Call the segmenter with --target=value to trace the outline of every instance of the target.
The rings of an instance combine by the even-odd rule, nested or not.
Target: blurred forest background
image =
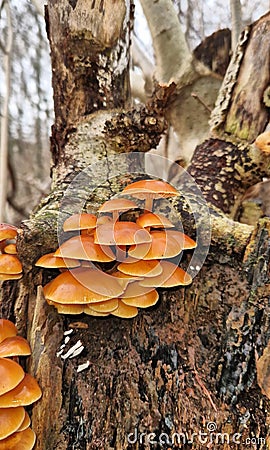
[[[34,0],[0,0],[0,62],[1,138],[1,177],[0,181],[2,199],[6,196],[7,202],[0,206],[0,220],[18,225],[20,221],[28,217],[32,209],[49,190],[50,182],[50,159],[49,144],[50,128],[54,120],[51,81],[51,70],[49,50],[45,27],[43,1]],[[203,47],[198,47],[207,37],[218,30],[232,28],[237,36],[239,30],[251,23],[270,9],[270,0],[263,0],[255,3],[251,0],[225,2],[220,0],[174,0],[174,5],[191,52],[201,48],[201,54],[204,59]],[[132,96],[134,103],[147,101],[147,96],[151,94],[153,78],[155,73],[155,59],[150,32],[140,2],[135,0],[135,20],[131,64],[130,63]],[[205,135],[198,132],[190,137],[188,146],[183,130],[172,123],[170,131],[158,150],[170,159],[179,161],[183,166],[187,163],[195,146]],[[230,32],[226,30],[223,41],[230,42]],[[220,86],[224,73],[224,68],[218,72]],[[231,43],[227,50],[227,58],[231,56]],[[191,121],[196,122],[196,117],[191,115]],[[203,101],[198,97],[198,103]]]

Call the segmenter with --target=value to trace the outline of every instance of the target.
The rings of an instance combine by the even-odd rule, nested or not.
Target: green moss
[[[250,124],[250,120],[246,120],[246,121],[240,123],[240,118],[234,115],[234,116],[228,118],[228,119],[225,126],[225,132],[231,135],[233,135],[237,138],[246,141],[250,142],[254,140],[257,136],[258,133],[256,129],[252,127],[252,124]]]

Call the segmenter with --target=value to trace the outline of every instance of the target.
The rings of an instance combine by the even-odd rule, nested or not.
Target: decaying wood
[[[247,27],[242,33],[237,47],[232,59],[218,97],[216,108],[212,115],[211,120],[212,131],[218,130],[220,134],[221,130],[230,135],[251,142],[264,130],[269,121],[269,113],[264,103],[264,94],[269,85],[269,29],[270,25],[269,20],[269,14],[266,14],[251,27]],[[265,45],[261,47],[263,41]]]
[[[211,71],[223,77],[224,77],[228,66],[230,61],[231,39],[231,32],[227,27],[226,29],[222,29],[215,32],[206,38],[194,49],[193,53],[196,59],[197,59],[210,68]]]
[[[37,436],[36,450],[150,449],[149,433],[154,433],[157,440],[163,435],[167,448],[183,448],[204,449],[209,442],[201,442],[197,437],[199,432],[209,434],[209,423],[215,423],[215,431],[225,433],[232,437],[236,433],[242,434],[237,449],[247,449],[245,438],[267,439],[269,420],[267,413],[268,400],[261,392],[256,382],[256,359],[260,358],[269,340],[268,308],[269,286],[269,223],[267,219],[255,228],[233,221],[233,198],[241,194],[242,188],[267,170],[268,161],[253,147],[244,142],[223,140],[225,116],[219,134],[196,150],[190,171],[208,200],[213,234],[208,258],[192,284],[187,288],[160,290],[160,300],[157,306],[142,312],[133,320],[123,320],[116,318],[97,319],[84,316],[75,317],[58,315],[53,307],[47,306],[40,287],[55,275],[54,271],[34,269],[35,258],[57,246],[57,227],[63,218],[78,208],[94,211],[105,198],[117,192],[134,176],[131,165],[121,162],[121,156],[125,149],[134,150],[136,124],[140,124],[140,145],[144,150],[158,139],[165,125],[160,116],[163,98],[158,111],[122,112],[108,109],[120,98],[123,106],[126,101],[126,93],[116,94],[116,85],[110,78],[108,105],[104,106],[104,94],[93,88],[101,69],[91,65],[89,87],[82,83],[73,86],[74,80],[80,79],[80,64],[65,64],[59,55],[59,61],[53,56],[56,120],[52,143],[54,161],[52,190],[20,232],[19,249],[24,265],[24,278],[19,282],[5,282],[2,289],[2,314],[15,319],[21,332],[29,337],[33,351],[30,363],[31,372],[38,378],[44,397],[33,407],[32,420]],[[103,26],[82,18],[87,2],[49,0],[48,12],[51,44],[54,55],[59,54],[59,45],[64,46],[63,53],[76,55],[78,32],[81,40],[78,52],[94,38],[95,44],[89,54],[90,63],[104,47],[111,57],[106,60],[106,71],[121,59],[122,51],[126,62],[127,40],[121,40],[125,18],[128,18],[128,1],[93,1],[93,16],[98,21],[103,10],[105,16],[113,5],[119,25],[113,23],[111,33],[102,44]],[[198,215],[201,200],[189,189],[188,178],[186,188],[191,196],[171,203],[176,214],[187,229],[193,227],[192,216],[188,208],[189,201]],[[84,351],[74,358],[62,358],[80,340]],[[92,95],[91,102],[97,101],[99,112],[85,106],[90,91]],[[192,252],[185,252],[181,264],[185,268],[191,260]],[[174,446],[172,439],[173,433],[181,433],[181,445]],[[216,184],[220,160],[224,166],[217,190]],[[242,59],[249,67],[251,55],[243,50]],[[201,236],[203,246],[209,237],[208,227]],[[69,342],[63,342],[65,330],[72,330]],[[266,33],[263,25],[256,26],[256,41],[260,32]],[[102,177],[104,181],[97,193],[92,190]],[[234,448],[234,443],[225,441],[224,449]],[[56,23],[58,40],[51,35]],[[261,115],[261,106],[257,104],[256,118]],[[110,170],[117,172],[116,178],[110,179]],[[138,167],[144,169],[143,153]],[[264,124],[258,120],[258,135]],[[126,81],[127,64],[121,78]],[[74,188],[67,197],[67,191],[71,183]],[[248,49],[255,35],[251,31]],[[58,98],[63,87],[62,105]],[[269,46],[266,38],[261,45]],[[119,48],[118,57],[114,51],[115,47]],[[63,354],[58,353],[63,344]],[[265,448],[263,443],[255,448]],[[153,448],[160,448],[158,441]]]
[[[250,145],[244,142],[236,144],[219,139],[209,139],[196,148],[189,172],[199,185],[210,204],[214,205],[229,216],[234,218],[240,203],[247,189],[260,181],[264,177],[269,177],[269,157],[264,155],[255,145]],[[229,177],[226,171],[230,172]]]
[[[247,390],[253,383],[256,376],[255,365],[255,352],[261,355],[262,351],[266,346],[270,338],[269,321],[269,307],[268,302],[270,291],[268,282],[269,280],[269,251],[270,227],[269,220],[264,220],[257,228],[254,232],[251,240],[245,252],[243,270],[245,270],[250,289],[249,295],[239,304],[234,305],[229,314],[226,323],[227,333],[226,338],[223,343],[221,368],[219,368],[220,376],[218,383],[219,389],[226,402],[230,401],[234,403],[238,398],[240,393]]]
[[[128,51],[130,35],[130,5],[125,0],[109,1],[90,1],[70,2],[62,0],[49,2],[46,11],[48,37],[50,41],[53,72],[52,82],[54,91],[55,122],[52,135],[52,139],[57,148],[53,153],[54,160],[61,157],[61,148],[65,143],[66,135],[71,131],[76,120],[96,111],[123,107],[128,99],[129,91],[128,73],[129,55]]]

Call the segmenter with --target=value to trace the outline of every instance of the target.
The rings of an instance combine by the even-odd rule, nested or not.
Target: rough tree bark
[[[217,444],[209,442],[211,431],[242,434],[228,443],[225,436],[224,448],[247,449],[245,438],[267,439],[269,418],[267,412],[268,400],[261,392],[256,382],[256,358],[260,357],[270,338],[268,318],[269,304],[269,252],[270,230],[269,221],[265,219],[255,228],[234,222],[235,208],[244,189],[269,172],[269,159],[251,144],[258,133],[263,131],[269,119],[267,109],[262,102],[263,94],[269,83],[269,47],[270,27],[269,14],[247,29],[225,79],[218,106],[213,118],[213,137],[196,149],[189,171],[196,180],[208,201],[212,219],[212,242],[207,260],[190,287],[160,292],[161,300],[156,307],[131,320],[62,317],[44,302],[41,286],[55,274],[34,268],[35,259],[56,247],[59,207],[64,218],[87,201],[87,209],[95,212],[99,204],[110,195],[119,191],[132,173],[132,167],[119,166],[116,179],[110,180],[109,160],[113,166],[114,156],[122,152],[145,151],[156,145],[165,127],[162,113],[172,89],[158,90],[149,107],[137,111],[128,109],[128,52],[132,10],[127,0],[87,1],[49,0],[47,10],[47,24],[52,54],[54,97],[56,118],[51,140],[53,161],[51,193],[23,225],[19,242],[20,255],[24,264],[24,277],[19,283],[5,282],[2,288],[2,316],[16,320],[18,326],[31,342],[33,353],[29,368],[38,379],[43,390],[43,398],[33,407],[32,420],[37,436],[36,450],[69,449],[136,449],[161,448],[161,444],[151,445],[143,434],[134,444],[128,442],[128,433],[156,433],[156,440],[163,432],[163,448],[217,448]],[[69,346],[80,339],[86,348],[78,358],[63,360],[56,355],[63,340],[63,330],[74,329]],[[66,203],[61,202],[65,192],[75,175],[85,169],[85,186],[75,190]],[[188,231],[195,233],[192,220],[183,203],[179,201],[172,203]],[[188,442],[193,433],[206,433],[201,440],[193,434],[193,441],[185,445],[166,442],[175,432],[184,433]],[[87,360],[91,363],[88,369],[78,373],[77,366]],[[98,192],[92,193],[91,186],[99,185],[99,178],[106,179]],[[246,82],[250,73],[257,84]],[[258,439],[255,448],[266,448]],[[258,42],[262,56],[258,65]],[[268,383],[265,375],[259,383]]]

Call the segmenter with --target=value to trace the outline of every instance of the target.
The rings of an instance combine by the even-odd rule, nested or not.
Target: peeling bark
[[[57,164],[57,158],[61,157],[59,146],[64,146],[66,142],[66,136],[73,128],[75,121],[83,117],[100,110],[106,110],[112,108],[121,108],[126,104],[129,94],[129,82],[127,69],[129,64],[130,14],[130,6],[128,1],[120,0],[115,2],[98,0],[90,2],[86,0],[72,5],[66,0],[48,2],[46,13],[47,30],[51,48],[51,55],[53,70],[52,82],[54,91],[55,124],[53,129],[52,140],[57,149],[53,153],[54,163]]]
[[[255,361],[255,351],[260,355],[270,339],[269,318],[269,296],[270,292],[269,279],[269,260],[270,224],[268,219],[259,224],[253,235],[244,255],[244,263],[243,268],[250,286],[249,295],[239,304],[234,305],[227,318],[226,324],[227,334],[223,344],[222,355],[219,370],[218,388],[225,402],[236,403],[240,393],[250,388],[256,378]],[[260,299],[259,303],[256,299]]]
[[[248,141],[249,143],[253,142],[256,138],[265,128],[269,121],[269,112],[264,101],[264,95],[269,85],[269,34],[270,22],[268,13],[251,26],[246,28],[242,33],[221,88],[217,101],[216,108],[211,117],[211,123],[212,131],[220,134],[221,130],[230,136]]]
[[[194,50],[194,55],[197,59],[201,61],[215,73],[223,77],[224,77],[228,66],[230,61],[231,37],[231,33],[229,29],[225,28],[217,31],[203,40]]]
[[[201,188],[207,200],[229,216],[233,218],[235,217],[242,199],[247,188],[257,183],[264,177],[269,177],[269,158],[265,156],[256,146],[243,143],[237,145],[218,139],[211,139],[206,141],[195,149],[193,160],[191,165],[189,171]]]

